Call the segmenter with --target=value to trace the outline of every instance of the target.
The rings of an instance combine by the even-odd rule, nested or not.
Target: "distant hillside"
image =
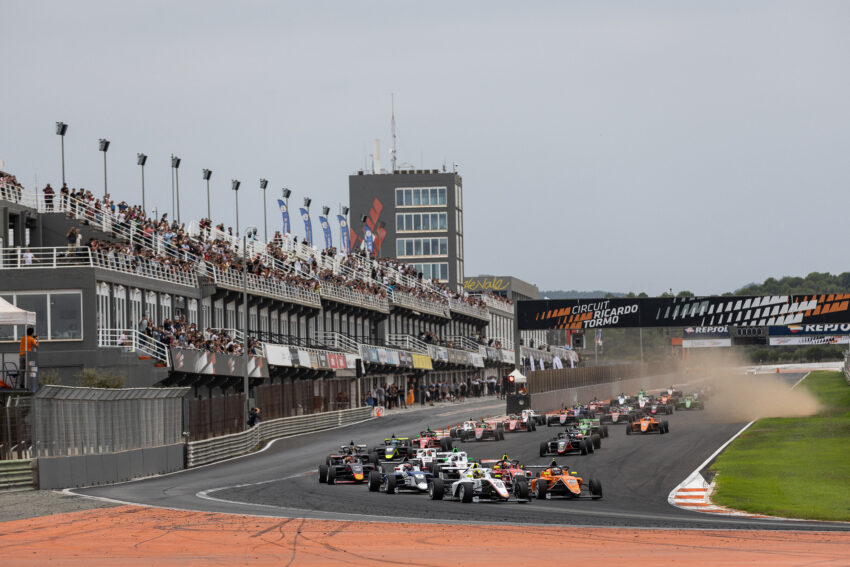
[[[601,291],[556,290],[554,291],[540,291],[540,298],[548,297],[550,299],[580,299],[610,297],[625,297],[625,293]]]
[[[850,293],[850,272],[846,272],[836,275],[814,272],[803,278],[786,276],[779,279],[769,278],[760,284],[750,284],[736,291],[736,295],[799,295],[823,293]]]

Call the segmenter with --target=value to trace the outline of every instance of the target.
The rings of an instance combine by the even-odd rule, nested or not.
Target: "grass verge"
[[[850,389],[841,372],[818,371],[810,374],[797,388],[807,388],[821,402],[822,410],[814,416],[803,418],[773,418],[761,419],[739,437],[720,455],[711,468],[716,474],[716,489],[712,497],[714,503],[739,510],[775,516],[823,520],[850,521],[850,414]]]

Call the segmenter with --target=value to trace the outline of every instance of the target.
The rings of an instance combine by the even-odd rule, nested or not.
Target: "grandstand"
[[[498,296],[461,294],[436,281],[427,281],[411,267],[398,261],[318,249],[278,233],[271,242],[236,237],[206,218],[184,224],[146,217],[140,207],[75,191],[47,194],[20,186],[10,175],[0,179],[0,209],[4,241],[0,250],[0,297],[38,314],[40,376],[51,375],[63,385],[78,385],[78,374],[85,368],[121,374],[127,387],[188,386],[194,399],[242,395],[243,351],[250,351],[250,395],[269,418],[333,410],[363,405],[366,392],[383,383],[413,389],[418,401],[420,384],[461,382],[476,377],[504,377],[514,363],[514,345],[504,318],[514,319],[514,303]],[[550,367],[554,357],[567,354],[541,345],[527,352]],[[0,339],[13,351],[19,330],[0,328]],[[243,291],[247,288],[247,337],[243,323]]]

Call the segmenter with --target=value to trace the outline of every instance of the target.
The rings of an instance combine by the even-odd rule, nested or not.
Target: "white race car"
[[[467,468],[472,464],[469,460],[466,452],[455,449],[449,452],[440,451],[433,448],[417,449],[414,460],[418,460],[422,469],[437,474],[439,469],[443,466],[452,467],[462,467]]]
[[[524,418],[533,420],[537,425],[546,425],[546,415],[540,413],[535,410],[531,409],[523,409],[521,414]]]
[[[528,502],[530,498],[529,488],[527,482],[517,482],[513,486],[505,484],[501,479],[495,478],[491,469],[474,465],[461,471],[458,480],[445,480],[435,476],[429,484],[428,490],[430,498],[434,500],[440,500],[447,498],[465,503],[474,502],[506,502],[512,500],[522,503]]]
[[[430,482],[433,478],[431,473],[422,470],[417,466],[409,462],[403,462],[393,468],[391,472],[384,473],[377,471],[372,471],[369,476],[368,481],[368,487],[369,491],[374,492],[384,491],[388,494],[395,494],[402,490],[424,493],[428,490]]]

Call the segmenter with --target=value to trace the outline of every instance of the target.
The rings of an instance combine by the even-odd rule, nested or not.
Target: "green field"
[[[716,490],[712,497],[714,503],[736,509],[775,516],[811,519],[850,521],[850,389],[841,372],[819,371],[810,374],[797,388],[806,388],[816,396],[823,407],[819,414],[806,418],[770,418],[760,420],[740,436],[720,455],[711,468],[716,474]]]

